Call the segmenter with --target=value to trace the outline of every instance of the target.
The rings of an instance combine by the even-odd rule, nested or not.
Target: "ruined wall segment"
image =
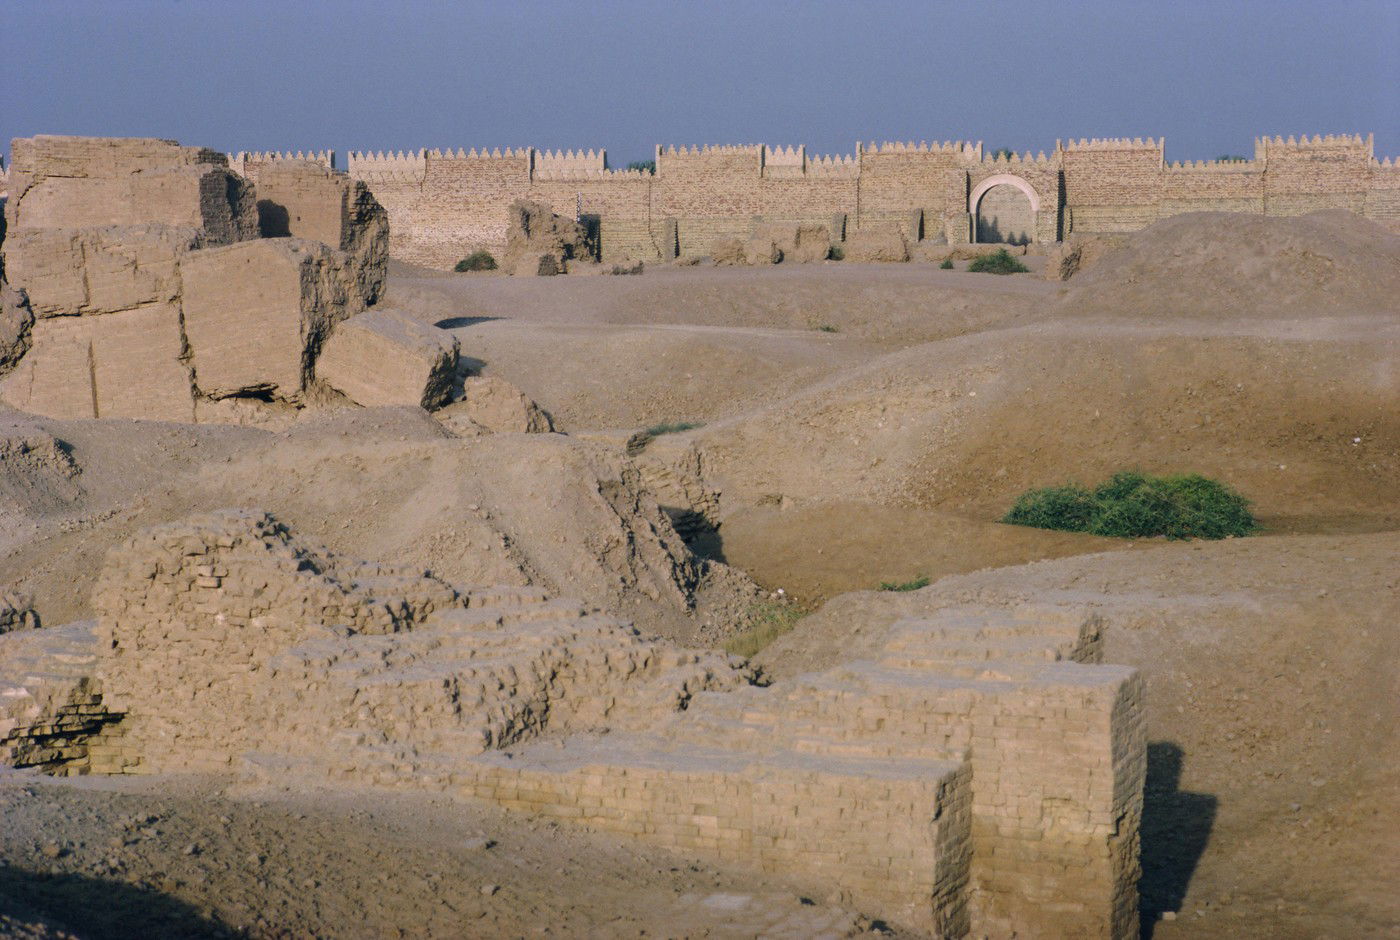
[[[1146,754],[1141,679],[1128,667],[1100,665],[1103,622],[1069,605],[1028,603],[1013,610],[968,604],[891,625],[870,658],[765,687],[736,659],[642,637],[626,623],[528,588],[458,588],[419,570],[354,562],[302,540],[264,512],[232,509],[140,532],[110,553],[93,597],[100,617],[95,630],[23,631],[0,636],[0,687],[14,706],[0,714],[0,753],[9,763],[42,765],[58,772],[230,772],[265,783],[297,778],[445,791],[792,878],[812,891],[841,891],[864,909],[934,936],[1136,936],[1139,821]],[[79,649],[62,653],[68,668],[37,684],[25,678],[44,653],[22,637],[50,633]]]
[[[210,244],[226,244],[257,236],[256,217],[251,188],[228,168],[225,155],[204,148],[182,147],[173,141],[132,138],[39,137],[14,139],[9,198],[5,206],[8,233],[37,228],[79,228],[156,222],[201,228]]]
[[[387,215],[363,185],[316,162],[264,157],[255,170],[266,186],[260,196],[252,181],[229,170],[224,155],[163,140],[40,137],[15,140],[16,188],[6,206],[7,232],[3,246],[5,347],[0,365],[0,399],[17,408],[58,418],[127,418],[190,422],[200,417],[199,403],[229,396],[274,396],[286,403],[301,404],[314,379],[314,361],[325,338],[340,320],[359,312],[382,295],[387,259]]]

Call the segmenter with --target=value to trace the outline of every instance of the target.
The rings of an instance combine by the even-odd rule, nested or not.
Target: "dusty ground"
[[[420,414],[381,411],[316,419],[283,432],[111,422],[67,424],[0,414],[0,423],[59,439],[72,460],[7,464],[0,473],[0,582],[33,590],[49,623],[88,615],[87,591],[105,549],[136,527],[226,505],[261,505],[339,551],[429,566],[456,581],[527,580],[634,617],[643,627],[695,642],[717,642],[761,586],[820,609],[763,657],[779,674],[854,655],[896,614],[970,597],[996,604],[1051,597],[1099,609],[1109,621],[1106,659],[1138,665],[1148,676],[1152,752],[1144,840],[1144,927],[1158,936],[1375,936],[1400,933],[1398,685],[1400,611],[1400,239],[1334,216],[1292,221],[1213,216],[1171,221],[1062,285],[1031,275],[991,277],[921,265],[650,269],[641,277],[430,276],[398,266],[390,302],[456,332],[474,368],[512,381],[550,410],[563,431],[626,429],[689,419],[708,482],[720,491],[720,527],[692,547],[733,567],[708,564],[676,542],[618,448],[554,435],[451,440]],[[211,781],[185,791],[7,779],[1,786],[0,897],[30,901],[56,922],[82,897],[81,917],[171,916],[182,934],[248,925],[267,933],[415,933],[699,936],[722,927],[753,933],[761,907],[805,936],[815,922],[864,927],[837,907],[802,905],[794,889],[468,807],[379,795],[225,794]],[[1209,473],[1251,498],[1265,528],[1259,537],[1210,545],[1109,540],[1001,526],[996,520],[1026,487],[1098,479],[1123,467]],[[152,922],[80,921],[82,936],[170,934]],[[920,576],[937,582],[922,593],[847,593]],[[275,878],[247,861],[257,853],[280,860]],[[127,835],[126,820],[158,817]]]
[[[841,937],[872,932],[870,920],[783,881],[728,870],[615,839],[530,821],[485,806],[414,794],[319,791],[311,794],[227,789],[217,780],[88,778],[74,783],[14,771],[0,777],[0,914],[9,907],[24,922],[50,924],[82,937],[505,937],[542,936]]]

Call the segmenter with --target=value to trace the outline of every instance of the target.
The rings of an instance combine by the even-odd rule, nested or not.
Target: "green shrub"
[[[918,590],[927,586],[931,583],[931,579],[925,575],[921,575],[911,580],[904,582],[881,582],[879,586],[879,590],[893,592],[906,592]]]
[[[482,249],[473,252],[455,265],[454,272],[466,272],[496,270],[497,262],[488,251]]]
[[[940,269],[947,270],[952,270],[955,266],[952,258],[950,257],[945,259],[939,264]]]
[[[1248,535],[1258,527],[1244,497],[1226,485],[1196,474],[1153,476],[1128,471],[1118,473],[1092,491],[1072,485],[1033,490],[1021,495],[1002,521],[1012,524],[1114,537],[1220,538]]]
[[[671,433],[677,433],[698,428],[703,426],[703,422],[695,422],[684,421],[680,422],[665,422],[652,425],[644,430],[642,434],[652,438]]]
[[[844,259],[844,249],[840,246],[832,246],[827,257],[831,260],[840,261]]]
[[[990,254],[981,256],[972,260],[968,267],[968,271],[978,273],[1007,274],[1028,272],[1028,268],[1010,254],[1004,247]]]
[[[630,171],[640,171],[654,175],[656,171],[656,165],[655,160],[647,160],[643,161],[632,161],[627,164],[626,169]]]
[[[793,603],[786,601],[766,601],[753,604],[746,615],[747,627],[724,644],[726,652],[745,658],[751,658],[779,637],[791,631],[799,620],[806,614],[805,610]]]

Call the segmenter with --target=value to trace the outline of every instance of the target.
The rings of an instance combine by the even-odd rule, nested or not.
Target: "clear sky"
[[[1400,0],[1266,0],[1156,0],[885,2],[877,0],[704,2],[604,0],[547,3],[323,0],[0,0],[0,136],[8,159],[9,138],[44,133],[170,137],[227,151],[320,149],[359,150],[465,147],[607,148],[612,166],[651,157],[656,144],[807,143],[809,153],[851,153],[856,140],[982,140],[988,146],[1051,151],[1056,138],[1165,135],[1170,160],[1251,154],[1254,134],[1374,133],[1378,156],[1400,156]]]

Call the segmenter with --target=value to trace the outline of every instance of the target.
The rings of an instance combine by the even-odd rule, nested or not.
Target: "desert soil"
[[[429,566],[454,580],[533,582],[635,618],[642,627],[686,642],[715,643],[760,590],[785,595],[813,613],[761,657],[779,676],[859,655],[896,616],[966,600],[1005,605],[1048,600],[1096,610],[1107,620],[1106,661],[1135,664],[1147,674],[1151,755],[1144,837],[1144,932],[1158,936],[1375,936],[1400,934],[1400,745],[1396,662],[1400,652],[1400,238],[1331,214],[1292,220],[1215,216],[1170,220],[1063,285],[1032,274],[996,277],[915,265],[815,265],[766,269],[650,268],[641,277],[438,276],[396,265],[388,303],[455,332],[473,369],[511,381],[549,410],[563,432],[629,431],[678,420],[702,423],[680,437],[700,450],[706,481],[720,491],[719,528],[693,543],[709,563],[676,545],[618,450],[575,437],[514,435],[455,441],[421,414],[390,410],[315,418],[282,432],[127,422],[60,423],[0,414],[0,422],[63,441],[80,473],[42,462],[0,476],[0,582],[31,590],[49,624],[91,615],[87,593],[105,550],[134,528],[204,509],[258,504],[341,552]],[[60,782],[10,774],[0,786],[0,895],[29,904],[38,920],[80,916],[83,936],[158,935],[143,910],[195,933],[245,925],[272,935],[523,934],[694,936],[758,933],[760,909],[795,935],[871,928],[833,898],[801,897],[803,890],[467,805],[399,795],[229,792],[222,781]],[[1105,539],[1008,527],[997,521],[1020,491],[1071,480],[1089,484],[1125,467],[1155,472],[1197,471],[1231,482],[1255,504],[1261,535],[1213,544]],[[909,594],[866,590],[923,576],[932,586]]]

